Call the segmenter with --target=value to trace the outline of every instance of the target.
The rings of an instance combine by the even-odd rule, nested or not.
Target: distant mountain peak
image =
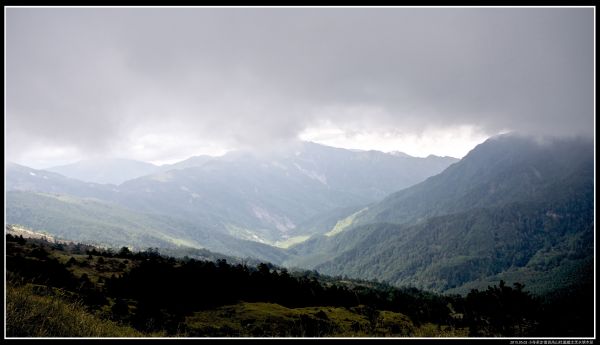
[[[70,164],[58,166],[47,169],[49,171],[55,172],[65,176],[83,181],[104,184],[120,184],[128,180],[153,173],[158,171],[159,167],[153,164],[129,159],[119,158],[100,158],[96,159],[86,159]]]
[[[400,151],[391,151],[390,154],[391,154],[398,157],[414,157],[412,156]]]

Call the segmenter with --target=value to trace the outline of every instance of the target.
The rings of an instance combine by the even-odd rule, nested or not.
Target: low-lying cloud
[[[399,133],[409,137],[466,127],[477,130],[474,138],[511,130],[547,135],[593,135],[594,118],[593,8],[501,8],[489,9],[467,8],[432,9],[418,8],[232,8],[93,8],[8,8],[6,12],[6,152],[12,160],[40,159],[42,150],[80,155],[117,155],[154,161],[231,148],[272,146],[311,131],[327,130],[326,122],[350,132]]]

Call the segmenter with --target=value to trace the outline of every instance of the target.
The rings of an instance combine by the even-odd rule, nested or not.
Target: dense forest
[[[7,314],[6,333],[12,337],[37,336],[164,336],[211,337],[220,336],[309,337],[352,336],[373,337],[460,337],[593,336],[593,305],[586,306],[580,302],[593,300],[593,282],[583,282],[576,288],[536,297],[525,291],[522,284],[490,286],[484,290],[472,290],[466,295],[442,295],[408,287],[399,288],[383,283],[324,276],[314,271],[290,271],[267,263],[252,265],[242,262],[230,263],[225,260],[207,261],[161,255],[157,248],[134,252],[125,247],[118,250],[102,249],[81,244],[52,243],[41,239],[28,239],[7,235]]]

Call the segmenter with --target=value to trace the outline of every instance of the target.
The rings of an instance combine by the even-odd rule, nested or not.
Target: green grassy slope
[[[55,237],[79,242],[116,247],[126,246],[138,249],[144,249],[149,247],[188,248],[207,248],[229,255],[241,257],[251,257],[274,262],[280,262],[287,256],[281,249],[254,242],[241,240],[195,224],[172,217],[147,214],[131,210],[118,205],[87,198],[78,198],[70,196],[19,191],[8,191],[6,197],[7,203],[6,214],[7,224],[20,224],[35,230],[42,229]]]
[[[36,292],[35,286],[30,285],[20,286],[8,283],[6,293],[6,337],[134,337],[149,336],[129,327],[121,325],[114,321],[106,320],[94,315],[87,311],[82,303],[77,301],[70,301],[62,297],[59,289],[52,290],[52,294]]]

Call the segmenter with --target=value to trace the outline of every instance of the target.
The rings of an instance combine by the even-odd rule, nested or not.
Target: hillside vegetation
[[[124,247],[119,250],[104,249],[78,244],[52,243],[39,239],[27,239],[7,235],[8,305],[7,329],[9,336],[219,336],[292,336],[315,337],[342,336],[520,336],[589,335],[592,330],[586,317],[565,322],[558,316],[569,312],[569,298],[580,298],[581,294],[573,290],[569,296],[561,295],[546,299],[535,298],[523,291],[522,285],[506,286],[503,282],[484,291],[472,290],[465,298],[458,295],[439,295],[412,288],[397,288],[386,284],[322,276],[312,271],[293,272],[265,263],[254,266],[227,263],[224,259],[216,262],[167,257],[152,249],[134,253]],[[78,327],[82,319],[89,327]],[[43,321],[49,314],[51,321]]]
[[[70,301],[70,296],[66,296],[66,292],[60,289],[34,284],[21,285],[13,281],[7,284],[6,297],[7,302],[6,307],[6,332],[8,336],[19,337],[139,337],[145,335],[133,328],[121,325],[113,321],[103,319],[89,312],[80,301]]]

